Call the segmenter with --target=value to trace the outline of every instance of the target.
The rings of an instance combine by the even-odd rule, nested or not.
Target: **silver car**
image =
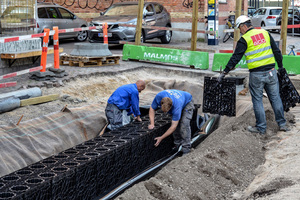
[[[88,23],[84,20],[79,18],[74,14],[67,9],[63,7],[53,3],[36,3],[37,7],[25,6],[8,6],[3,13],[1,17],[1,30],[4,32],[8,32],[21,31],[26,32],[30,34],[29,30],[36,33],[42,33],[46,27],[52,30],[54,26],[58,26],[60,30],[61,29],[78,28],[83,27],[87,27]],[[85,41],[88,35],[87,31],[80,31],[78,32],[74,32],[60,33],[58,38],[73,38],[78,41]]]
[[[282,10],[282,7],[262,7],[256,10],[251,18],[252,23],[254,27],[259,27],[272,26],[276,26],[276,20]]]
[[[102,26],[102,24],[106,22],[108,25],[108,44],[119,44],[119,41],[134,41],[135,39],[136,27],[130,27],[120,26],[117,24],[122,24],[135,25],[137,24],[138,2],[125,2],[123,3],[118,3],[114,4],[104,13],[100,13],[101,16],[93,19],[90,25],[93,26]],[[152,2],[145,2],[143,12],[143,17],[142,24],[148,26],[152,26],[171,27],[171,19],[170,15],[164,7],[160,4]],[[169,30],[142,29],[141,38],[141,42],[145,42],[146,39],[160,38],[161,42],[166,44],[171,41],[172,34],[173,33]],[[103,33],[102,29],[97,29],[89,31],[89,42],[103,42]]]
[[[44,29],[44,28],[48,28],[52,30],[54,26],[58,26],[60,30],[61,29],[79,28],[88,26],[88,24],[85,20],[81,19],[67,9],[63,7],[53,3],[37,3],[37,15],[36,19],[37,27],[37,31],[38,33],[42,33]],[[59,34],[59,38],[73,38],[77,41],[81,41],[81,42],[86,40],[88,35],[87,31],[81,31],[77,32],[73,32],[61,33]]]

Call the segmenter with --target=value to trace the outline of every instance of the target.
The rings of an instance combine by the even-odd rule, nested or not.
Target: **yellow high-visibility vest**
[[[275,63],[275,59],[273,53],[270,42],[270,37],[268,32],[262,29],[252,29],[242,36],[245,40],[247,43],[247,49],[245,53],[246,60],[248,68],[249,69],[251,69],[266,65]]]

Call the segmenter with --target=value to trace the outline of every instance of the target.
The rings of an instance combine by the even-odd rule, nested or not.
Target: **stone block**
[[[74,48],[70,54],[70,55],[75,56],[81,56],[92,57],[96,57],[111,56],[112,54],[108,48],[108,44],[90,43],[75,43],[74,46]]]

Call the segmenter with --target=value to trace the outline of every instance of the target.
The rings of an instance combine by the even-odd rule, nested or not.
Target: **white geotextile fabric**
[[[63,111],[57,112],[31,120],[23,122],[19,125],[10,124],[5,126],[0,126],[0,177],[25,167],[33,163],[37,162],[50,156],[72,147],[97,136],[102,128],[106,124],[106,119],[100,104],[96,104],[83,107],[69,109],[67,108]]]
[[[64,112],[57,112],[44,116],[27,121],[22,122],[19,126],[12,124],[0,126],[0,177],[1,177],[22,168],[56,154],[97,136],[102,128],[105,126],[106,120],[103,104],[95,104],[83,107],[66,109]],[[194,104],[202,104],[203,85],[199,83],[192,83],[184,81],[167,80],[169,81],[152,81],[148,82],[145,90],[140,95],[140,106],[151,104],[156,94],[161,91],[167,89],[176,89],[186,91],[193,95]],[[200,107],[199,111],[203,109]]]

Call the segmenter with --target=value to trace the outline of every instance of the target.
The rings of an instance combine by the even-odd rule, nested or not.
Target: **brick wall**
[[[92,18],[99,16],[100,11],[105,11],[111,4],[119,2],[132,1],[134,0],[92,0],[88,0],[88,5],[85,5],[87,1],[83,0],[53,0],[54,3],[61,4],[66,2],[63,6],[67,8],[78,15],[78,16],[83,18],[90,22]],[[192,22],[192,6],[193,0],[156,0],[154,1],[160,3],[165,6],[170,13],[172,17],[172,23],[177,23],[175,22],[182,23],[186,22],[188,23]],[[228,15],[228,11],[235,11],[235,6],[236,0],[227,0],[227,3],[220,3],[219,5],[220,25],[226,24],[224,20]],[[204,17],[207,13],[207,0],[199,0],[199,22],[204,22]],[[245,4],[247,5],[248,0],[243,0],[243,9]],[[52,2],[52,0],[47,0],[45,1]],[[75,3],[72,5],[70,4]]]

